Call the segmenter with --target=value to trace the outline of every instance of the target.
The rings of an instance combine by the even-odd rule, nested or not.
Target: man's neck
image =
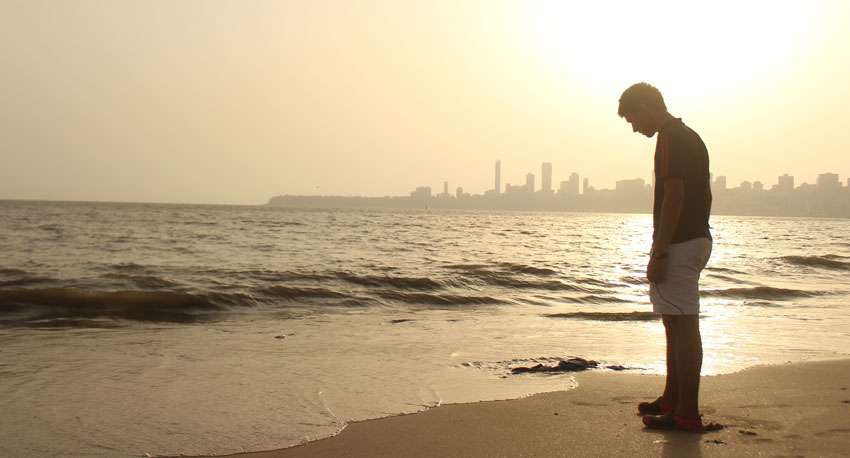
[[[667,111],[662,112],[657,119],[657,127],[656,131],[661,131],[663,127],[676,118],[671,114]]]

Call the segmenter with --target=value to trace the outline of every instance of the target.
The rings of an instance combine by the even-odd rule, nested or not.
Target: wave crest
[[[70,288],[48,288],[46,289],[8,289],[0,290],[0,310],[8,312],[27,312],[24,321],[57,318],[108,318],[141,321],[186,322],[197,321],[202,312],[221,310],[222,306],[215,303],[208,297],[179,292],[161,291],[93,291]]]
[[[834,270],[850,270],[850,262],[840,261],[843,257],[835,255],[825,255],[821,256],[786,256],[778,258],[788,263],[801,266],[822,268]]]
[[[378,295],[382,298],[400,302],[414,304],[441,305],[465,305],[488,304],[501,304],[506,302],[506,301],[487,296],[471,296],[448,294],[409,293],[407,292],[387,291],[388,292],[379,292]]]
[[[579,312],[565,313],[547,314],[542,316],[553,318],[567,318],[587,320],[598,321],[656,321],[660,319],[660,314],[649,312],[639,312],[636,311],[632,312]]]
[[[794,289],[778,288],[766,286],[757,286],[748,288],[734,288],[710,290],[705,290],[701,293],[705,296],[717,297],[772,300],[785,300],[797,298],[801,298],[821,296],[828,293],[820,291],[809,291]]]

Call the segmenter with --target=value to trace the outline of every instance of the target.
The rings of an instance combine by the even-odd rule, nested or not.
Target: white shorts
[[[650,283],[650,299],[654,313],[678,315],[698,315],[700,307],[698,282],[701,272],[708,262],[712,249],[712,240],[708,238],[698,238],[670,245],[667,253],[666,276],[661,283]]]

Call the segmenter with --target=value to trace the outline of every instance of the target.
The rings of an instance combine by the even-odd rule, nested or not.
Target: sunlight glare
[[[790,71],[789,61],[802,47],[819,9],[816,4],[796,2],[690,2],[659,0],[639,2],[564,2],[554,1],[530,2],[528,13],[533,47],[543,67],[556,78],[568,77],[598,93],[609,94],[637,81],[649,81],[668,92],[680,93],[688,92],[694,97],[708,98],[734,91],[754,90],[766,80],[780,78],[783,71]]]

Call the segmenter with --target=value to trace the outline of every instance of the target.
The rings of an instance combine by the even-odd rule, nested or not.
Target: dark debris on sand
[[[595,361],[577,357],[559,361],[557,364],[549,366],[541,364],[527,367],[516,367],[511,369],[511,374],[519,374],[531,372],[557,373],[568,372],[576,372],[591,369],[599,368],[599,363]],[[613,365],[611,366],[605,366],[605,368],[617,371],[625,370],[629,368],[619,365]]]

